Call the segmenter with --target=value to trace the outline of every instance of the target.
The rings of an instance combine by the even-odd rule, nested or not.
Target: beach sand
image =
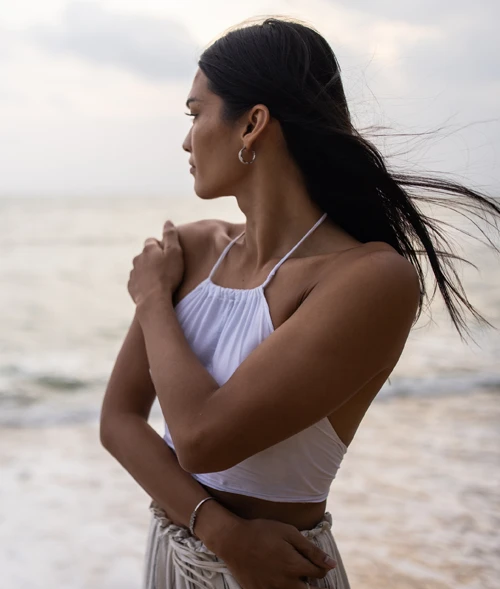
[[[354,589],[497,589],[500,585],[500,424],[499,390],[464,394],[376,400],[368,412],[332,486],[327,508],[333,515],[333,531]],[[67,426],[23,429],[5,428],[0,431],[0,587],[8,589],[28,586],[32,589],[138,589],[141,583],[143,558],[149,517],[147,494],[99,443],[97,423]],[[150,424],[161,433],[161,422],[153,419]]]

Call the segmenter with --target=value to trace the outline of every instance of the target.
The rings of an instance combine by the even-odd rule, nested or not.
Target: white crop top
[[[238,289],[223,287],[212,282],[212,276],[231,247],[245,232],[233,239],[223,251],[207,278],[178,302],[175,308],[176,314],[190,347],[220,386],[226,382],[244,359],[274,330],[264,289],[280,266],[326,217],[326,212],[297,244],[288,252],[272,270],[264,283],[254,289]],[[326,417],[306,429],[248,458],[226,470],[211,473],[191,474],[195,479],[208,487],[277,502],[321,502],[327,498],[332,481],[335,477],[347,449]],[[171,448],[175,449],[166,421],[164,439]]]

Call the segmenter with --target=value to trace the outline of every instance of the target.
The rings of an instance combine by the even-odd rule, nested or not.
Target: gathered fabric
[[[222,559],[215,554],[186,527],[174,524],[163,509],[153,499],[149,507],[151,514],[144,565],[143,589],[242,589]],[[329,571],[324,579],[308,579],[309,585],[327,589],[350,589],[346,572],[331,531],[332,525],[332,515],[326,511],[322,520],[312,530],[302,530],[300,533],[333,558],[337,563],[337,567]]]

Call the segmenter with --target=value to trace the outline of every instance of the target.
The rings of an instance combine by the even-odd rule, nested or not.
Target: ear
[[[245,131],[242,136],[242,140],[244,139],[248,150],[252,149],[251,144],[257,139],[270,123],[271,117],[268,108],[262,104],[256,105],[249,111]]]

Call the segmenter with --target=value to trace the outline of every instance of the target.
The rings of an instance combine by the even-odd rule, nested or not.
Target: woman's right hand
[[[332,568],[323,561],[327,554],[308,539],[294,526],[273,520],[260,519],[241,520],[231,531],[216,554],[222,559],[236,580],[243,589],[306,589],[306,580],[314,587],[314,579],[324,578]]]

